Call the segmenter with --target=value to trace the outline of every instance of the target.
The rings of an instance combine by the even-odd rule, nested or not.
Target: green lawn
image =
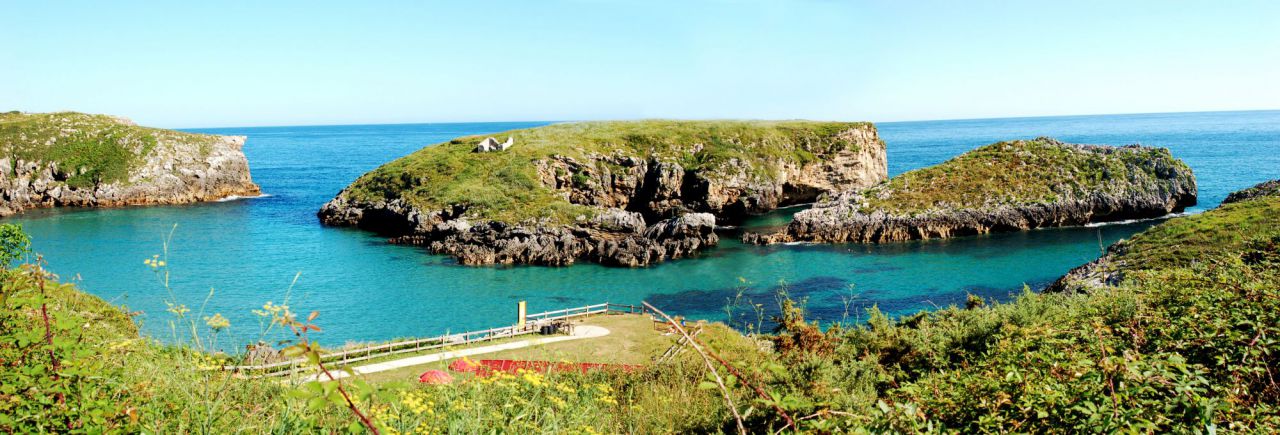
[[[649,317],[638,315],[606,315],[588,318],[576,324],[600,326],[610,330],[610,334],[602,337],[578,339],[472,356],[472,360],[489,359],[538,360],[564,362],[586,362],[620,364],[648,364],[675,342],[675,337],[656,331]],[[447,366],[453,359],[432,363],[364,375],[363,378],[371,382],[414,381],[424,371],[434,369],[448,370]],[[533,335],[482,343],[447,349],[455,350],[530,339],[538,337]],[[399,358],[387,358],[383,361]]]

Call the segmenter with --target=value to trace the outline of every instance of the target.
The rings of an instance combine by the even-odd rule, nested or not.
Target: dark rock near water
[[[760,157],[749,163],[735,158],[718,165],[688,168],[689,161],[658,154],[646,156],[627,155],[619,151],[609,154],[593,151],[574,157],[552,152],[532,160],[538,184],[569,204],[589,207],[593,212],[570,223],[534,219],[513,223],[492,219],[460,203],[433,210],[419,209],[397,192],[367,201],[352,192],[360,182],[350,186],[319,210],[318,216],[325,225],[354,226],[392,237],[391,242],[423,246],[437,253],[450,255],[467,265],[509,264],[566,265],[582,260],[613,266],[638,267],[689,256],[720,241],[714,231],[717,225],[737,223],[749,215],[771,211],[780,206],[813,201],[819,195],[868,186],[887,178],[884,144],[870,124],[849,123],[827,137],[844,145],[831,151],[813,150],[811,160],[801,163],[789,158]],[[705,148],[697,142],[672,145],[686,153],[696,154]],[[537,153],[539,144],[530,142],[521,152]]]
[[[1280,196],[1280,180],[1270,180],[1242,190],[1230,193],[1224,200],[1223,204],[1234,203],[1262,196]]]
[[[1124,280],[1125,261],[1119,259],[1128,249],[1126,241],[1122,240],[1108,247],[1106,253],[1098,259],[1072,269],[1068,273],[1056,280],[1045,288],[1044,292],[1064,292],[1068,293],[1085,292],[1093,288],[1117,285]]]
[[[707,213],[692,213],[658,222],[646,227],[638,213],[610,209],[592,221],[572,226],[509,224],[489,220],[474,226],[464,219],[450,220],[435,226],[430,231],[391,238],[391,242],[424,246],[435,252],[455,256],[460,263],[468,265],[508,264],[528,264],[554,266],[570,265],[580,259],[615,266],[637,267],[694,254],[698,249],[716,245],[719,240],[715,232],[715,217]]]

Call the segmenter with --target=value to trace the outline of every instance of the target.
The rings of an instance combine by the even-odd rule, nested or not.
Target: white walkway
[[[589,325],[574,325],[573,334],[530,339],[493,345],[416,356],[355,367],[351,369],[358,374],[368,374],[424,364],[462,357],[522,348],[565,341],[606,336],[611,332],[605,327]],[[327,377],[322,374],[318,374],[301,378],[301,382],[320,381],[328,381]],[[337,379],[349,376],[346,371],[330,369],[330,373]]]

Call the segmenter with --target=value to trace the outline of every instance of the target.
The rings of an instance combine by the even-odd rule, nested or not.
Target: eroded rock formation
[[[513,223],[491,218],[461,202],[424,209],[397,192],[366,200],[355,193],[370,176],[363,177],[321,208],[317,215],[324,224],[360,227],[390,236],[392,242],[421,245],[437,253],[450,255],[467,265],[506,264],[568,265],[582,259],[607,265],[635,267],[687,256],[717,243],[716,224],[734,224],[749,215],[767,212],[780,206],[813,201],[820,195],[872,185],[887,178],[884,147],[871,124],[849,123],[825,139],[839,143],[840,147],[807,149],[808,143],[802,140],[787,145],[810,153],[812,159],[802,162],[787,158],[727,158],[714,164],[689,167],[689,157],[708,151],[711,146],[700,142],[677,143],[664,150],[635,153],[622,151],[633,144],[580,152],[576,157],[554,152],[536,154],[544,144],[532,139],[517,149],[530,154],[538,189],[547,189],[560,201],[590,210],[568,223],[544,219],[527,219]],[[387,178],[398,181],[410,176],[402,173]],[[625,134],[619,141],[639,140]],[[619,123],[608,123],[608,127],[617,130]]]
[[[32,208],[61,206],[104,207],[131,205],[176,204],[216,200],[234,196],[251,196],[260,194],[259,187],[252,182],[246,157],[242,151],[245,137],[201,135],[138,127],[126,119],[76,113],[30,114],[9,113],[0,118],[0,139],[5,153],[0,159],[0,208],[0,216],[6,216]]]
[[[1066,144],[1046,138],[1031,141],[1019,141],[989,145],[932,168],[906,173],[880,186],[863,191],[847,192],[797,214],[784,232],[769,234],[746,234],[743,240],[750,243],[807,242],[887,242],[950,237],[1163,216],[1196,204],[1196,184],[1190,169],[1163,149],[1134,146],[1116,147]]]

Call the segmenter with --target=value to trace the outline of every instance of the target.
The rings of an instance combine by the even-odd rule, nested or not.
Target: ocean
[[[652,303],[666,311],[694,318],[724,320],[730,300],[749,300],[772,308],[779,289],[804,301],[815,319],[851,322],[863,321],[870,306],[896,316],[963,303],[969,294],[1005,300],[1027,288],[1038,289],[1070,269],[1098,257],[1101,247],[1153,225],[1156,221],[1010,233],[932,241],[883,244],[749,246],[737,242],[733,233],[724,234],[721,245],[698,256],[639,269],[607,268],[588,263],[565,267],[467,267],[415,247],[391,245],[367,231],[322,227],[314,216],[319,207],[362,173],[423,147],[458,136],[537,126],[545,123],[479,123],[227,128],[189,130],[197,132],[249,136],[245,149],[255,181],[262,186],[264,197],[184,206],[32,211],[4,221],[22,223],[50,269],[89,292],[134,311],[145,332],[162,341],[175,341],[163,278],[142,261],[162,252],[167,238],[171,293],[202,326],[202,317],[220,313],[233,325],[219,341],[229,349],[260,338],[262,319],[252,312],[268,302],[285,303],[298,313],[319,312],[317,340],[328,346],[505,326],[515,320],[517,301],[526,300],[531,313],[597,303]],[[1200,195],[1192,214],[1216,206],[1229,192],[1280,176],[1280,111],[1115,115],[877,123],[887,147],[890,175],[935,164],[973,148],[1000,140],[1048,136],[1069,142],[1120,145],[1135,143],[1169,148],[1196,171]],[[756,228],[784,224],[797,207],[754,218],[743,227]]]

